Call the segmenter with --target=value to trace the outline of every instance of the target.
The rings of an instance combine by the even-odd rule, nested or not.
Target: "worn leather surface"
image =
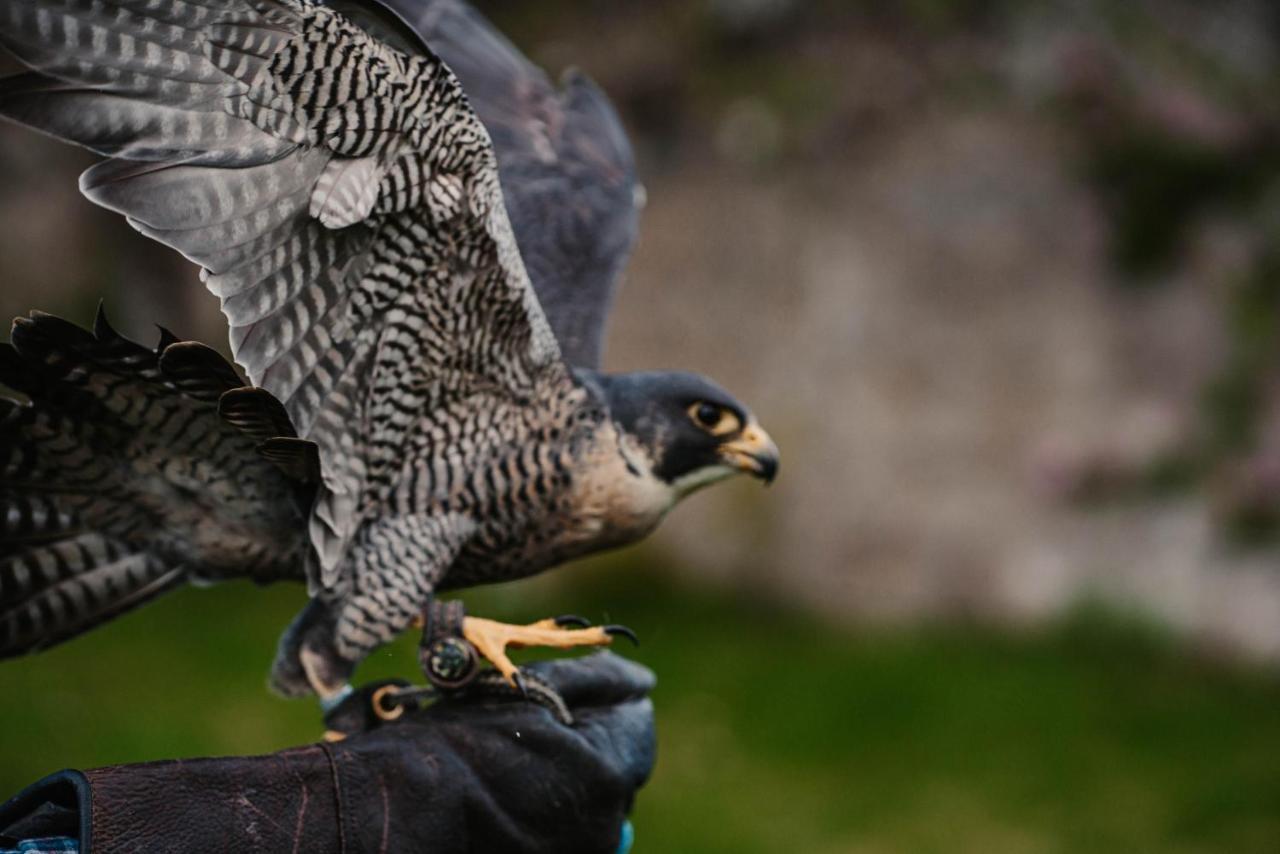
[[[266,756],[169,761],[108,767],[85,772],[91,792],[91,851],[96,852],[308,851],[343,850],[336,833],[337,800],[330,758],[325,746],[315,745]]]
[[[632,799],[651,771],[655,750],[649,671],[607,652],[579,659],[540,663],[531,668],[560,691],[576,718],[572,728],[559,723],[546,708],[518,700],[467,698],[441,702],[335,744],[315,744],[264,756],[179,760],[109,767],[56,778],[60,803],[76,802],[66,788],[72,785],[89,813],[82,842],[88,854],[256,851],[313,852],[613,852]],[[36,786],[18,796],[26,811],[0,806],[0,831],[18,825],[42,802]]]

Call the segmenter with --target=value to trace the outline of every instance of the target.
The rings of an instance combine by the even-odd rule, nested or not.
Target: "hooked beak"
[[[779,452],[777,446],[771,438],[755,421],[751,421],[736,438],[720,446],[719,454],[723,462],[730,467],[763,480],[766,484],[772,482],[776,475],[779,467]]]

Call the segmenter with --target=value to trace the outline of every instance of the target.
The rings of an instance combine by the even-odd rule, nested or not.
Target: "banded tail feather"
[[[15,321],[11,344],[0,345],[0,382],[27,400],[0,397],[0,658],[36,651],[78,635],[188,581],[246,577],[260,582],[303,577],[305,515],[314,486],[297,482],[259,446],[277,437],[261,421],[228,419],[219,414],[220,400],[234,392],[235,399],[257,398],[259,408],[276,416],[269,424],[292,442],[298,442],[278,403],[261,399],[265,392],[244,388],[233,368],[213,350],[163,331],[157,348],[146,348],[114,332],[101,312],[92,331],[39,312]]]

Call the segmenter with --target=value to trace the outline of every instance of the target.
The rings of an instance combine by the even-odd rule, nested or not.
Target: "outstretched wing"
[[[332,6],[410,54],[428,47],[454,71],[491,137],[496,151],[506,204],[525,265],[566,360],[576,366],[596,368],[600,365],[606,321],[623,268],[635,240],[642,197],[629,140],[608,99],[588,77],[573,70],[564,75],[561,91],[476,11],[460,0],[330,0]]]
[[[87,170],[80,183],[89,198],[125,214],[137,229],[177,249],[201,266],[230,323],[232,351],[254,382],[281,398],[300,434],[320,445],[324,480],[310,524],[323,587],[335,585],[350,544],[364,522],[383,515],[407,476],[404,461],[432,427],[431,413],[481,397],[498,402],[527,397],[537,385],[565,369],[524,268],[505,212],[491,142],[448,68],[426,50],[410,57],[383,44],[332,10],[304,0],[0,0],[0,42],[35,71],[0,84],[0,114],[114,158]]]

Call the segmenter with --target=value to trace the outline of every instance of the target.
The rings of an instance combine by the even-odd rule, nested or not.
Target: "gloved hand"
[[[0,807],[0,840],[63,835],[79,838],[81,853],[110,854],[120,851],[174,852],[271,851],[346,852],[370,851],[491,852],[615,852],[636,790],[645,782],[653,766],[655,747],[652,707],[646,695],[655,682],[649,670],[606,652],[586,657],[535,663],[528,668],[556,689],[571,710],[575,724],[565,727],[547,708],[524,701],[472,696],[449,698],[337,743],[312,745],[265,756],[166,761],[52,775]]]

